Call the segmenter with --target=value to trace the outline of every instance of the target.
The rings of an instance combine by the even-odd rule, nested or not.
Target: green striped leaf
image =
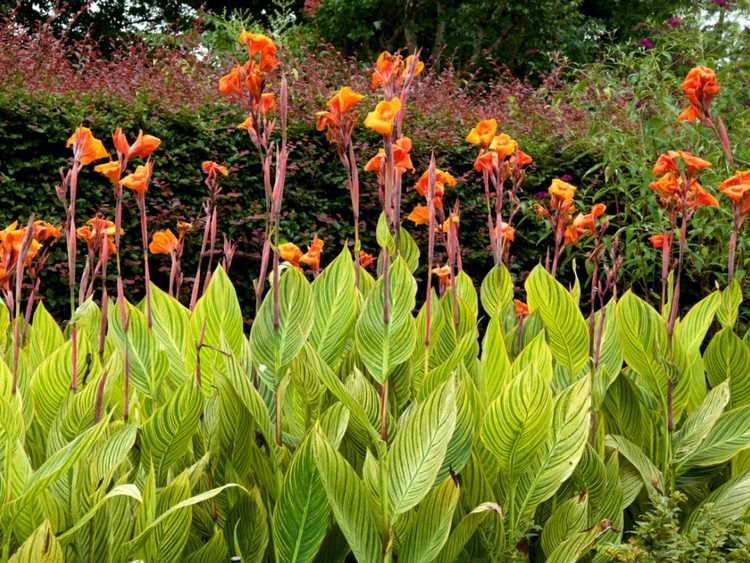
[[[590,411],[590,379],[587,376],[565,390],[556,398],[549,437],[544,442],[528,470],[521,475],[516,494],[517,508],[515,512],[520,523],[524,520],[530,520],[537,506],[552,497],[562,484],[571,476],[583,454],[588,436]],[[516,526],[516,522],[510,524]]]
[[[487,516],[493,515],[500,519],[502,518],[502,511],[499,505],[491,502],[487,502],[478,506],[468,514],[464,516],[451,533],[445,545],[436,560],[436,563],[453,563],[458,560],[461,553],[478,528],[483,523]]]
[[[354,271],[352,259],[347,247],[345,247],[339,255],[320,275],[312,284],[315,311],[314,322],[309,341],[311,345],[328,365],[333,367],[344,351],[358,314],[356,287],[354,283]]]
[[[505,266],[501,264],[495,266],[487,273],[482,282],[480,291],[482,307],[492,319],[501,317],[503,312],[513,302],[513,283],[510,274]]]
[[[704,400],[699,406],[687,419],[673,437],[673,458],[677,465],[695,451],[712,429],[716,423],[729,402],[730,397],[729,382],[725,381],[710,391]]]
[[[699,506],[694,509],[685,524],[685,530],[690,531],[699,519],[706,505],[711,505],[711,518],[725,523],[740,519],[744,516],[750,506],[750,471],[744,473],[737,477],[728,481],[716,489],[701,502]]]
[[[709,382],[712,386],[716,386],[724,380],[729,379],[730,385],[732,406],[737,407],[750,403],[750,348],[734,333],[732,328],[728,327],[721,330],[712,338],[704,354],[705,365]]]
[[[505,344],[502,329],[502,320],[498,317],[493,317],[488,324],[482,344],[482,350],[480,366],[480,391],[482,400],[485,405],[490,403],[498,397],[511,377],[511,364]]]
[[[584,530],[587,526],[588,495],[584,493],[566,500],[555,508],[545,523],[541,538],[542,547],[544,552],[549,555],[568,538],[575,534]]]
[[[278,328],[274,327],[273,298],[273,289],[269,291],[264,299],[252,326],[250,340],[254,363],[261,369],[267,369],[273,377],[273,382],[277,385],[283,375],[284,368],[292,361],[302,348],[312,328],[314,319],[313,298],[313,291],[303,273],[292,267],[282,275],[279,284],[279,311]]]
[[[574,535],[568,538],[559,545],[548,557],[547,563],[572,563],[577,561],[589,551],[592,549],[598,538],[602,534],[603,530],[602,526],[598,525],[586,531]]]
[[[498,398],[490,404],[481,429],[481,437],[485,446],[496,457],[500,470],[507,475],[508,481],[513,482],[527,468],[545,442],[550,431],[552,419],[552,397],[546,383],[536,370],[527,370],[514,378]]]
[[[193,381],[188,380],[180,387],[170,399],[168,403],[158,409],[155,413],[143,426],[142,435],[145,459],[150,461],[154,468],[158,482],[163,482],[169,468],[188,453],[190,441],[197,428],[202,409],[202,394]]]
[[[153,324],[153,332],[160,347],[167,355],[169,362],[169,368],[175,381],[181,382],[186,375],[191,375],[186,370],[185,356],[189,343],[190,323],[190,311],[175,299],[152,283],[151,285]]]
[[[588,363],[589,345],[589,337],[586,323],[572,296],[541,265],[537,265],[528,277],[525,283],[530,311],[539,314],[545,326],[548,343],[558,361],[566,367],[574,377]]]
[[[34,313],[28,335],[29,357],[32,366],[35,367],[42,361],[63,345],[64,341],[63,333],[52,316],[48,312],[43,302],[39,302]]]
[[[65,558],[63,549],[53,534],[51,528],[49,520],[45,520],[23,544],[10,559],[8,563],[65,563]]]
[[[415,344],[415,324],[411,312],[415,305],[416,283],[403,259],[398,256],[389,268],[389,323],[384,322],[384,284],[382,276],[368,295],[361,315],[356,325],[355,334],[357,350],[362,361],[371,375],[380,383],[385,382],[396,367],[410,358]]]
[[[372,510],[364,484],[341,454],[334,450],[320,429],[315,429],[313,439],[315,463],[334,516],[356,559],[361,563],[379,563],[382,550],[382,541],[377,530]]]
[[[452,377],[420,404],[416,405],[413,412],[399,429],[394,438],[386,457],[389,482],[390,509],[394,515],[403,513],[417,505],[428,493],[433,485],[446,453],[449,442],[455,427],[456,418],[455,385]]]
[[[93,507],[89,510],[77,521],[75,525],[67,529],[64,533],[59,535],[58,540],[62,542],[75,539],[77,533],[89,522],[90,522],[109,500],[119,497],[127,497],[135,500],[140,503],[143,501],[141,494],[137,487],[132,484],[122,484],[115,487],[95,503]]]
[[[653,308],[628,290],[619,301],[616,308],[617,324],[619,330],[623,356],[629,367],[640,376],[639,383],[649,390],[654,397],[663,401],[668,377],[664,367],[664,357],[667,347],[667,339],[665,326],[663,320]]]
[[[399,560],[417,563],[429,563],[437,557],[448,538],[454,513],[459,497],[459,490],[452,478],[448,478],[433,489],[416,510],[416,514],[410,518],[408,527],[398,550]]]
[[[621,455],[637,469],[647,488],[651,493],[655,492],[662,493],[665,491],[662,474],[639,447],[622,436],[616,435],[608,435],[605,442],[607,446],[618,451]]]
[[[750,404],[723,413],[695,451],[682,462],[685,467],[705,467],[725,462],[744,449],[750,447]]]
[[[742,303],[743,298],[741,284],[735,277],[731,284],[721,291],[721,303],[716,312],[717,319],[724,328],[730,327],[734,327],[738,316],[740,304]]]

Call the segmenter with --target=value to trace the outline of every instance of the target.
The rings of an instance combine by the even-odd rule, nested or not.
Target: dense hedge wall
[[[224,193],[221,201],[220,231],[239,244],[231,272],[246,308],[252,305],[252,279],[256,276],[263,229],[263,191],[257,157],[244,133],[233,128],[242,119],[238,108],[221,100],[192,109],[172,112],[140,100],[127,104],[98,96],[34,93],[17,90],[0,93],[0,188],[1,192],[0,221],[4,224],[14,220],[25,221],[32,210],[38,217],[55,222],[62,222],[63,210],[54,191],[61,168],[70,156],[63,143],[78,123],[85,123],[110,146],[109,134],[119,125],[132,137],[140,128],[161,138],[163,143],[156,153],[154,180],[147,197],[150,231],[174,226],[177,220],[200,222],[201,203],[206,193],[199,162],[210,159],[230,165],[231,175],[222,182]],[[352,237],[350,198],[340,163],[325,138],[306,121],[298,119],[290,124],[291,157],[284,199],[282,236],[303,246],[316,233],[333,248]],[[452,171],[461,180],[452,197],[461,199],[464,264],[468,272],[483,271],[489,259],[479,179],[471,169],[475,149],[461,144],[449,148],[429,146],[414,138],[414,161],[420,174],[435,147],[440,166]],[[562,172],[577,176],[591,164],[587,159],[566,166],[567,154],[538,145],[524,148],[536,156],[538,164],[531,170],[525,189],[531,193],[545,189],[550,178]],[[112,216],[113,194],[107,181],[89,167],[81,174],[77,217],[79,223],[97,213]],[[127,194],[124,215],[124,262],[129,285],[140,289],[140,237],[134,199]],[[375,177],[362,173],[363,246],[371,251],[375,248],[374,229],[378,214]],[[541,256],[537,245],[546,234],[544,225],[520,229],[514,253],[516,271],[527,269]],[[44,280],[43,293],[51,309],[63,306],[64,262],[53,255],[50,268],[57,274]],[[194,233],[187,243],[183,267],[186,277],[191,277],[200,244],[200,232]],[[356,132],[361,167],[374,151],[377,140],[362,128]],[[412,190],[414,178],[405,179],[407,209],[419,198]],[[152,256],[152,267],[160,276],[166,276],[167,259]],[[519,217],[522,225],[536,225],[528,212]],[[412,228],[418,239],[425,235],[424,227]],[[418,107],[414,119],[421,120]]]

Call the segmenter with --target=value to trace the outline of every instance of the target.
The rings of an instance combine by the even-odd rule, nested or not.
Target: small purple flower
[[[728,0],[711,0],[713,4],[714,4],[719,7],[724,8],[728,8],[729,4]]]
[[[642,47],[646,50],[653,49],[654,45],[653,41],[647,38],[642,38],[639,42],[641,46]]]
[[[639,99],[639,100],[636,101],[635,106],[636,109],[641,109],[639,108],[643,105],[643,101]]]
[[[667,19],[666,23],[670,28],[675,29],[681,26],[681,19],[677,16],[676,15],[672,15]]]
[[[573,181],[573,176],[569,174],[562,175],[560,179],[565,182],[569,183]]]
[[[538,200],[542,200],[546,198],[547,196],[547,192],[545,191],[540,191],[533,194],[533,198]]]

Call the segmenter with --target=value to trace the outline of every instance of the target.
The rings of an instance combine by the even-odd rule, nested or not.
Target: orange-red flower
[[[687,195],[687,200],[689,207],[696,208],[704,206],[713,207],[719,207],[719,203],[714,196],[705,190],[695,179],[691,181],[690,189]]]
[[[135,192],[140,195],[144,195],[148,189],[149,182],[151,177],[152,167],[151,163],[147,163],[146,165],[139,165],[134,172],[128,175],[121,180],[121,184],[125,187]]]
[[[502,133],[493,138],[489,146],[489,149],[495,152],[500,160],[513,155],[517,149],[517,142],[507,134]]]
[[[110,180],[113,184],[117,184],[119,182],[121,175],[121,164],[117,161],[112,161],[97,165],[94,168],[95,171],[103,175]]]
[[[280,256],[282,260],[289,262],[295,266],[299,266],[300,260],[302,258],[303,254],[299,247],[293,243],[287,242],[288,243],[283,243],[278,246],[279,257]]]
[[[407,217],[407,220],[412,221],[416,225],[423,225],[429,223],[429,211],[427,207],[418,203],[413,209]]]
[[[381,86],[386,85],[392,87],[406,79],[409,68],[413,63],[413,72],[412,76],[415,77],[422,73],[424,69],[424,63],[412,55],[407,56],[405,60],[399,55],[384,51],[378,56],[372,76],[371,81],[371,87],[375,89]]]
[[[395,167],[403,173],[408,170],[415,170],[410,157],[410,152],[412,145],[410,138],[406,137],[401,137],[393,143],[392,148]],[[364,168],[365,171],[370,172],[381,173],[383,162],[385,158],[385,153],[384,149],[379,149],[378,153],[367,162]]]
[[[401,109],[401,103],[399,97],[395,97],[390,100],[385,100],[378,103],[374,111],[368,113],[364,123],[365,126],[374,130],[380,134],[385,136],[391,134],[394,121]]]
[[[178,239],[170,229],[166,229],[155,232],[152,236],[152,239],[149,245],[149,251],[153,254],[170,254],[176,251],[178,246]]]
[[[359,263],[362,268],[366,268],[372,264],[375,260],[372,255],[361,250],[359,252]]]
[[[113,144],[117,152],[122,155],[126,157],[129,152],[129,144],[126,136],[121,128],[117,128],[112,136]]]
[[[259,103],[253,100],[253,108],[257,110],[259,107],[261,114],[266,115],[271,112],[275,110],[276,104],[274,94],[270,92],[261,94]]]
[[[55,242],[60,236],[61,232],[61,228],[41,220],[38,220],[33,223],[33,238],[41,243]]]
[[[247,46],[249,58],[254,61],[255,55],[259,55],[258,60],[259,65],[262,71],[267,72],[273,69],[278,64],[275,56],[277,48],[272,39],[264,34],[256,34],[251,32],[241,31],[239,38],[239,42]]]
[[[656,233],[658,234],[651,235],[648,240],[653,249],[659,250],[663,249],[664,243],[669,237],[669,233]]]
[[[710,68],[703,66],[696,66],[689,71],[681,86],[683,91],[688,99],[690,107],[685,110],[678,116],[678,120],[683,120],[692,121],[703,118],[709,109],[711,101],[716,94],[721,90],[716,78],[715,72]]]
[[[750,192],[750,170],[740,171],[722,182],[719,187],[719,191],[736,203],[742,200],[747,193]]]
[[[162,140],[152,135],[144,135],[142,130],[140,130],[135,142],[130,147],[128,153],[128,160],[136,157],[147,158],[154,150],[160,146]]]
[[[517,153],[511,157],[511,162],[518,165],[520,167],[524,167],[533,163],[533,158],[529,155],[521,150],[517,150]]]
[[[348,86],[344,86],[335,94],[330,98],[327,105],[331,111],[336,112],[340,114],[344,114],[350,111],[364,98],[364,95],[358,93]]]
[[[515,239],[516,230],[506,222],[501,222],[496,228],[496,232],[499,234],[498,239],[504,241],[513,242]]]
[[[231,69],[229,73],[221,77],[218,84],[218,89],[221,95],[240,94],[242,93],[241,76],[242,71],[240,66],[236,66]]]
[[[227,168],[213,161],[203,161],[201,164],[202,171],[208,175],[213,175],[220,174],[224,176],[228,176],[229,172]]]
[[[523,318],[529,316],[529,310],[528,305],[517,299],[514,299],[514,310],[516,317]]]
[[[444,192],[446,186],[451,187],[456,185],[456,180],[451,174],[440,169],[435,169],[435,182],[434,205],[439,208],[442,206],[442,199]],[[415,190],[425,198],[427,195],[429,180],[429,171],[425,171],[415,185]]]
[[[465,140],[469,143],[476,145],[481,145],[485,147],[489,146],[495,135],[497,128],[497,121],[493,118],[491,119],[481,120],[470,130]]]
[[[178,221],[177,226],[178,236],[180,240],[184,239],[187,233],[191,232],[193,229],[193,225],[194,224],[182,221]]]
[[[493,151],[488,151],[481,149],[473,165],[473,169],[478,172],[491,172],[497,165],[497,154]]]
[[[443,265],[445,266],[433,268],[431,272],[438,277],[440,283],[442,287],[446,288],[450,287],[450,280],[451,268],[447,265]]]
[[[678,150],[671,150],[666,153],[660,155],[657,160],[653,168],[652,172],[654,176],[659,176],[669,172],[680,173],[680,169],[678,161],[682,162],[688,175],[692,175],[696,172],[701,171],[712,166],[711,163],[692,154],[686,151]]]
[[[308,247],[307,252],[300,257],[299,261],[304,264],[310,267],[314,270],[318,270],[320,267],[320,259],[324,245],[324,241],[315,235],[311,243]]]
[[[448,233],[450,232],[451,225],[456,225],[456,229],[460,223],[460,216],[455,213],[450,213],[449,218],[445,219],[441,226],[438,229],[439,232]]]
[[[587,234],[592,234],[596,228],[596,222],[599,217],[603,215],[606,210],[606,205],[599,203],[592,206],[590,213],[586,214],[579,213],[572,222],[566,229],[564,235],[564,240],[566,245],[573,244],[577,241],[580,236]]]
[[[90,129],[85,127],[78,127],[75,131],[69,138],[66,143],[66,147],[74,146],[75,151],[77,146],[79,160],[82,165],[86,165],[97,160],[108,157],[108,154],[101,140],[94,137]]]

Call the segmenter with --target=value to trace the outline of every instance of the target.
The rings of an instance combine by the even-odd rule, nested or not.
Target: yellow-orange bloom
[[[550,194],[553,208],[557,208],[560,203],[562,203],[569,206],[573,201],[576,191],[576,187],[558,178],[554,178],[548,190],[549,194]]]
[[[289,262],[295,266],[298,266],[303,254],[299,247],[293,243],[289,242],[287,243],[283,243],[278,246],[279,257],[280,256],[282,260]]]
[[[425,66],[424,62],[416,58],[416,62],[414,64],[413,77],[419,76],[424,70]],[[403,78],[405,78],[409,68],[416,57],[414,55],[410,55],[406,57],[404,64]]]
[[[363,99],[364,95],[358,93],[348,86],[344,86],[335,94],[330,98],[327,105],[331,111],[341,114],[347,113]]]
[[[501,222],[496,229],[497,229],[499,235],[498,238],[504,241],[512,242],[515,240],[515,236],[516,232],[514,228],[505,222]]]
[[[491,172],[497,164],[497,154],[493,151],[487,151],[481,148],[480,151],[474,162],[473,169],[478,172]]]
[[[244,121],[236,126],[237,129],[244,129],[248,131],[254,130],[253,122],[253,118],[252,116],[248,116]]]
[[[153,254],[170,254],[176,251],[178,244],[178,239],[170,229],[166,229],[155,232],[152,236],[152,239],[149,245],[149,251]]]
[[[449,233],[452,224],[455,224],[457,227],[460,223],[460,216],[452,212],[446,220],[442,224],[438,230],[444,233]]]
[[[75,131],[69,138],[66,143],[67,148],[77,143],[79,154],[79,160],[82,165],[87,165],[92,162],[109,156],[101,140],[94,137],[90,129],[85,127],[78,127]]]
[[[137,166],[136,170],[121,180],[121,184],[125,187],[135,192],[140,195],[144,195],[148,189],[152,168],[151,163]]]
[[[410,138],[406,137],[401,137],[393,143],[392,149],[393,151],[394,164],[397,169],[402,172],[409,170],[415,170],[410,157],[410,152],[412,145]],[[381,172],[383,162],[385,158],[385,153],[384,149],[379,149],[378,153],[367,162],[364,168],[365,171],[379,173]]]
[[[201,164],[201,168],[203,172],[209,175],[213,175],[220,174],[224,176],[228,176],[229,172],[227,168],[213,161],[203,161]]]
[[[147,158],[154,150],[160,146],[162,140],[152,135],[145,135],[141,129],[135,142],[130,147],[128,153],[128,160],[136,157]]]
[[[442,206],[441,200],[444,194],[445,186],[452,187],[456,185],[456,180],[451,174],[440,169],[435,169],[435,206],[438,207]],[[429,185],[429,172],[428,170],[424,172],[415,185],[415,188],[418,193],[426,198]]]
[[[482,120],[477,123],[469,132],[465,140],[469,143],[486,147],[491,143],[495,135],[497,128],[497,122],[493,117],[492,119]]]
[[[502,133],[493,138],[489,146],[489,149],[496,152],[498,156],[501,160],[514,154],[515,154],[517,147],[517,142],[507,134]]]
[[[378,103],[374,111],[368,113],[364,123],[366,127],[370,128],[382,135],[390,135],[393,127],[393,123],[401,108],[401,103],[399,97],[395,97],[390,100],[385,100]]]
[[[418,203],[413,209],[407,217],[407,220],[412,221],[416,225],[423,225],[429,223],[429,211],[427,207]]]
[[[447,265],[443,265],[445,266],[433,268],[431,272],[438,277],[440,284],[445,288],[450,287],[450,280],[451,268]]]
[[[113,184],[117,184],[119,182],[121,174],[121,164],[117,161],[112,161],[97,165],[94,168],[95,171],[103,175],[110,180]]]
[[[188,222],[178,221],[177,226],[178,236],[180,240],[184,239],[185,235],[193,230],[193,224]]]

